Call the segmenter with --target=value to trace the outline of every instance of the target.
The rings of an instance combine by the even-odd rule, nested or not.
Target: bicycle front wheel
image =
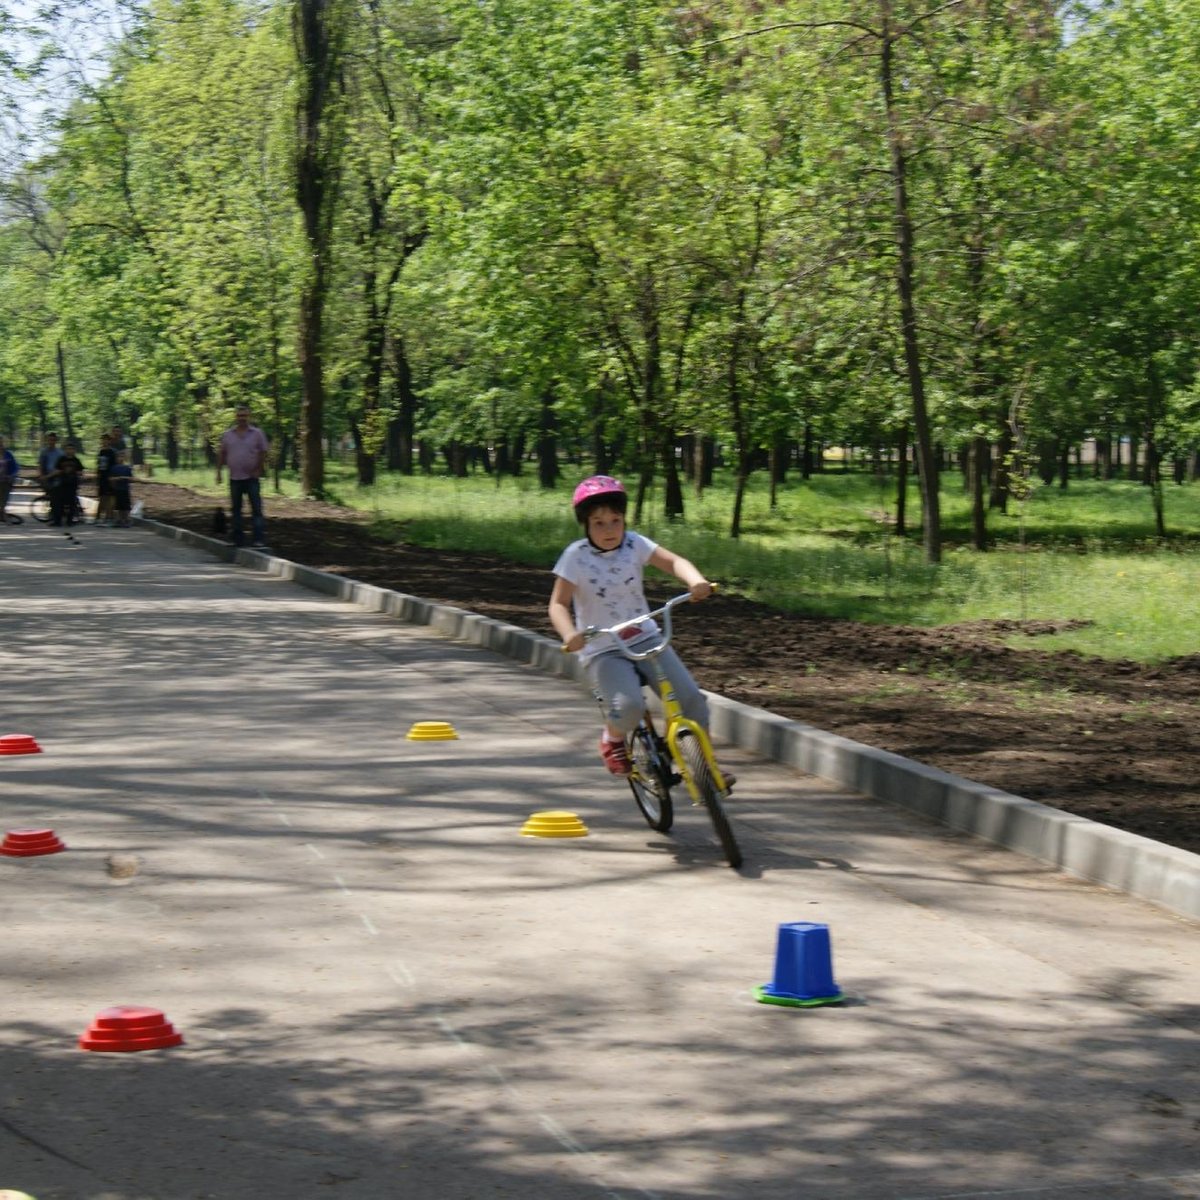
[[[708,813],[729,866],[736,869],[742,865],[743,858],[731,825],[724,810],[720,794],[713,779],[703,750],[697,737],[692,732],[682,731],[678,739],[678,748],[699,791],[701,801]]]
[[[50,506],[49,497],[44,494],[37,497],[31,501],[29,510],[34,519],[39,522],[44,523],[48,522],[50,518]]]
[[[673,823],[673,805],[669,787],[670,767],[663,745],[644,721],[629,737],[628,747],[632,764],[632,773],[627,777],[637,805],[650,827],[661,832],[669,831]]]

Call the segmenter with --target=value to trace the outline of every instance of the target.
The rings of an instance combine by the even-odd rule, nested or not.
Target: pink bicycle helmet
[[[622,513],[626,511],[628,500],[626,489],[620,481],[608,475],[593,475],[583,480],[575,489],[572,500],[573,510],[578,521],[582,524],[586,524],[588,513],[594,508],[602,504],[613,508]]]

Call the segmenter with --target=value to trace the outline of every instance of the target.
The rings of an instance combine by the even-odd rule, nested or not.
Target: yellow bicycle
[[[706,808],[728,863],[735,869],[742,865],[742,854],[722,803],[730,795],[730,783],[719,767],[707,732],[701,724],[685,716],[673,689],[658,660],[672,640],[672,609],[692,598],[687,592],[648,613],[605,629],[591,628],[583,632],[587,640],[608,632],[616,637],[618,651],[635,664],[645,684],[660,696],[664,729],[660,735],[648,710],[626,741],[633,770],[628,778],[638,808],[652,829],[669,832],[675,815],[670,790],[682,781],[694,805]],[[628,641],[629,631],[661,616],[661,633],[653,644],[634,650]]]

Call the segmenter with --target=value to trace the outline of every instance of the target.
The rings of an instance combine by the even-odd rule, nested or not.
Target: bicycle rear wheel
[[[678,748],[686,763],[700,794],[701,800],[708,813],[729,866],[736,869],[742,865],[743,858],[731,825],[724,810],[720,794],[711,775],[703,750],[696,735],[683,730],[678,739]]]
[[[650,827],[661,832],[669,831],[673,823],[674,814],[669,782],[671,777],[670,762],[662,743],[648,723],[643,721],[629,737],[628,747],[632,764],[632,773],[627,777],[637,805]]]
[[[30,503],[29,511],[33,518],[38,522],[45,523],[49,521],[50,517],[50,504],[49,497],[44,494],[33,499]]]

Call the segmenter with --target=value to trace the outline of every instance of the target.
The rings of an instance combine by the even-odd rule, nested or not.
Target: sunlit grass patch
[[[727,474],[700,495],[686,491],[684,519],[665,520],[660,492],[650,493],[637,529],[691,560],[726,589],[786,611],[828,617],[929,627],[977,620],[1087,622],[1086,626],[1032,639],[1019,633],[1010,639],[1012,646],[1150,661],[1200,652],[1200,486],[1167,487],[1167,526],[1179,535],[1163,543],[1154,538],[1150,490],[1132,482],[1073,481],[1067,492],[1040,486],[1026,504],[988,517],[994,548],[983,554],[968,547],[969,504],[955,476],[944,476],[945,550],[939,566],[925,564],[919,536],[920,507],[914,484],[908,496],[908,537],[894,537],[894,483],[861,474],[833,472],[781,485],[772,508],[766,478],[754,477],[745,495],[740,538],[728,537],[734,493]],[[554,489],[542,489],[532,470],[519,477],[382,474],[373,488],[358,488],[350,462],[328,463],[328,497],[372,516],[375,530],[416,545],[496,555],[543,568],[548,574],[563,547],[580,534],[569,509],[574,474]],[[208,469],[156,475],[214,496],[224,495]],[[285,475],[282,494],[299,496],[299,481]],[[269,519],[273,484],[264,486]]]

